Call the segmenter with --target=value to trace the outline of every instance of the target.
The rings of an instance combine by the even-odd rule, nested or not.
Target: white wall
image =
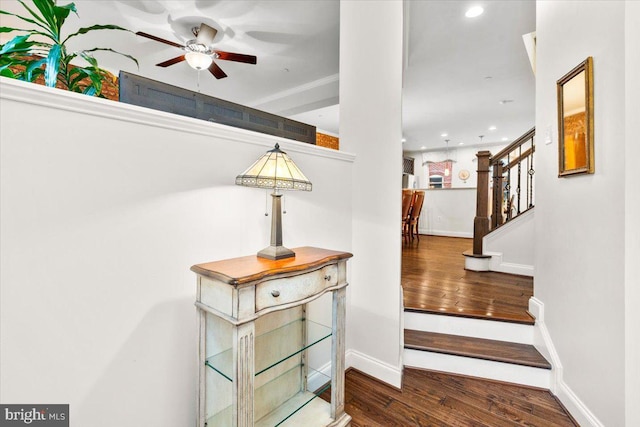
[[[402,71],[402,1],[358,1],[340,2],[340,142],[342,148],[357,155],[353,168],[353,253],[350,286],[348,291],[349,309],[347,316],[347,346],[351,352],[347,354],[347,363],[398,387],[401,381],[401,300],[400,296],[401,222],[401,93]],[[384,52],[384,61],[374,60],[380,56],[380,52]]]
[[[536,128],[540,130],[552,126],[553,144],[539,143],[536,151],[536,181],[535,294],[545,305],[545,321],[564,367],[563,380],[558,392],[560,397],[583,425],[625,426],[625,346],[625,182],[625,8],[630,2],[612,1],[537,1],[537,47]],[[595,103],[595,174],[558,178],[558,167],[556,81],[588,56],[593,56]],[[637,109],[632,118],[637,121]]]
[[[640,262],[640,222],[637,217],[640,210],[640,190],[637,184],[636,164],[640,156],[640,122],[637,117],[640,110],[640,44],[640,2],[628,1],[625,5],[625,53],[626,57],[625,78],[626,103],[625,120],[626,129],[625,206],[625,322],[626,356],[625,367],[626,388],[625,411],[627,426],[640,426],[640,356],[640,311]]]
[[[535,252],[534,248],[535,226],[535,208],[522,214],[493,231],[483,238],[483,254],[492,255],[489,267],[491,271],[497,271],[506,273],[530,276],[534,276],[534,268]]]
[[[457,188],[474,188],[477,184],[477,159],[476,155],[478,151],[489,150],[492,154],[496,154],[504,148],[506,144],[489,144],[480,146],[459,146],[450,148],[448,153],[444,150],[433,150],[421,152],[412,151],[403,153],[405,157],[411,157],[415,159],[414,171],[417,179],[417,188],[427,188],[429,181],[429,170],[427,161],[441,161],[448,157],[454,160],[452,171],[452,187]],[[457,176],[461,170],[468,170],[471,176],[466,180],[462,180]],[[523,133],[528,130],[527,128]]]
[[[195,276],[189,269],[192,264],[254,253],[268,244],[270,219],[264,217],[265,192],[234,185],[234,178],[278,140],[313,183],[313,192],[287,192],[283,242],[290,247],[309,245],[350,251],[351,247],[352,155],[196,120],[0,78],[1,205],[0,218],[0,321],[0,393],[3,403],[70,403],[72,426],[195,426],[196,348]]]
[[[475,215],[476,203],[476,188],[456,188],[454,189],[425,189],[425,198],[419,221],[419,233],[424,234],[455,237],[473,238],[473,224]]]

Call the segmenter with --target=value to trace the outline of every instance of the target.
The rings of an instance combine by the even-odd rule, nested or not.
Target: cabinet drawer
[[[321,292],[326,288],[337,285],[338,273],[337,265],[333,264],[308,273],[295,276],[271,280],[256,285],[256,291],[255,295],[256,301],[256,312],[269,307],[293,302],[301,300]]]

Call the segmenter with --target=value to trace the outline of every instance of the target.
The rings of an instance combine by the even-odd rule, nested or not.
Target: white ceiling
[[[219,30],[213,44],[219,50],[255,55],[259,59],[255,65],[216,60],[229,77],[217,80],[206,71],[201,72],[199,89],[203,93],[251,106],[312,124],[325,131],[338,135],[339,35],[339,2],[335,0],[252,0],[248,1],[232,0],[75,0],[80,18],[69,16],[67,31],[96,24],[116,24],[134,31],[143,31],[181,44],[192,37],[190,28],[203,22]],[[534,79],[521,36],[535,30],[535,1],[477,1],[485,7],[485,13],[474,20],[463,17],[469,1],[406,0],[408,52],[405,73],[403,110],[405,150],[441,147],[445,144],[441,132],[448,132],[451,144],[479,142],[478,135],[485,135],[484,142],[494,143],[505,137],[512,140],[534,125]],[[157,67],[153,64],[181,55],[179,49],[125,32],[95,31],[76,38],[72,48],[110,47],[138,58],[140,67],[117,55],[102,53],[98,55],[99,65],[115,73],[123,70],[192,90],[198,90],[198,73],[183,62],[167,68]],[[21,6],[15,0],[0,0],[1,10],[23,13]],[[0,15],[3,26],[23,26],[11,17]],[[13,34],[0,34],[3,44]],[[503,105],[498,102],[505,99],[514,101]],[[496,125],[497,131],[488,131],[490,125]]]

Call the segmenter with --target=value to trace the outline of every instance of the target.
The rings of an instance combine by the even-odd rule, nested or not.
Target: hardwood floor
[[[352,427],[393,426],[448,426],[506,427],[517,426],[578,426],[549,391],[437,372],[414,369],[405,369],[402,390],[398,390],[351,368],[346,374],[345,409],[352,418]],[[321,396],[326,399],[330,398],[330,393],[326,392]]]
[[[405,310],[445,314],[467,317],[482,318],[527,324],[533,324],[534,320],[528,312],[528,300],[533,294],[533,278],[493,272],[474,272],[465,270],[463,252],[472,247],[472,239],[422,235],[419,242],[415,240],[403,246],[402,259],[402,282]]]

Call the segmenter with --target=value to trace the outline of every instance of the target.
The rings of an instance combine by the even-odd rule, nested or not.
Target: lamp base
[[[272,260],[276,260],[288,258],[295,257],[295,253],[290,249],[283,246],[269,246],[258,252],[257,256],[261,258],[271,259]]]

